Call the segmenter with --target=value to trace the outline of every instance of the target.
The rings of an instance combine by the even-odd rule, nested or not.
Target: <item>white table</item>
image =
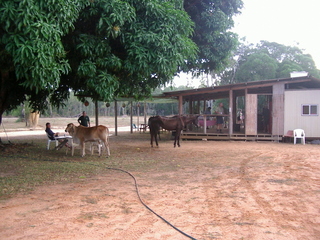
[[[60,140],[64,140],[54,149],[58,150],[62,148],[68,141],[70,138],[72,141],[72,136],[66,135],[68,136],[59,136],[54,138],[59,141]]]

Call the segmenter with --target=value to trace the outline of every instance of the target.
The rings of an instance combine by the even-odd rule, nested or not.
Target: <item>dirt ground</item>
[[[259,240],[320,239],[320,145],[295,145],[291,143],[228,141],[183,141],[180,148],[173,148],[173,142],[164,136],[159,148],[150,148],[148,133],[122,133],[117,136],[110,136],[111,156],[105,163],[116,161],[119,154],[126,154],[126,161],[132,164],[133,158],[144,161],[153,167],[138,166],[131,173],[136,179],[141,199],[150,208],[188,236],[184,235],[155,215],[142,205],[137,194],[133,178],[126,173],[115,170],[106,169],[105,174],[82,180],[76,183],[51,185],[39,187],[29,194],[17,196],[0,202],[0,239],[12,240],[21,239],[75,239],[146,240],[159,239],[163,240],[202,239],[255,239]]]

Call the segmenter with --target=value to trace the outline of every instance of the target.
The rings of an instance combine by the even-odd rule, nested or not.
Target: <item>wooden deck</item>
[[[250,141],[282,141],[282,135],[274,135],[263,133],[259,133],[256,135],[247,135],[243,133],[239,132],[231,134],[231,136],[228,132],[228,129],[223,129],[221,134],[215,130],[208,129],[206,133],[202,133],[204,132],[200,130],[188,131],[184,131],[181,135],[181,139],[184,140],[229,140]]]

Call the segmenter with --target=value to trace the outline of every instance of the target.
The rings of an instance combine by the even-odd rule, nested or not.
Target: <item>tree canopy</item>
[[[237,44],[237,36],[228,30],[233,26],[232,16],[238,13],[242,5],[241,0],[184,0],[151,0],[147,1],[135,0],[18,0],[2,0],[0,4],[0,69],[1,73],[0,96],[0,124],[3,111],[13,109],[27,98],[34,109],[44,109],[49,101],[58,107],[69,96],[71,88],[79,96],[89,96],[94,100],[107,101],[119,96],[141,98],[149,95],[154,88],[170,82],[175,74],[182,70],[195,72],[212,70],[221,68]]]
[[[70,68],[61,39],[61,37],[73,29],[73,24],[79,16],[79,13],[86,1],[74,1],[70,0],[58,1],[53,0],[43,1],[12,1],[7,0],[1,1],[0,8],[0,69],[1,73],[0,92],[0,124],[2,115],[5,110],[11,110],[28,98],[35,109],[43,107],[47,97],[59,86],[61,75],[69,72]]]
[[[196,59],[194,61],[188,60],[184,70],[193,72],[195,74],[208,73],[221,70],[225,68],[229,59],[236,49],[238,45],[238,35],[229,30],[234,26],[233,15],[240,14],[240,10],[243,5],[242,0],[201,0],[197,1],[193,0],[184,0],[184,7],[195,24],[195,31],[191,39],[196,43],[199,48],[199,52]]]
[[[221,79],[221,84],[227,84],[241,82],[245,82],[281,78],[289,78],[291,72],[298,71],[305,71],[317,78],[320,78],[320,72],[316,67],[314,62],[310,54],[304,54],[302,49],[295,46],[286,46],[278,43],[265,41],[262,41],[255,46],[251,44],[247,45],[243,44],[239,47],[236,54],[236,58],[232,58],[230,67],[220,75]]]
[[[114,0],[116,1],[102,1],[95,3],[83,10],[75,24],[75,30],[66,35],[63,40],[72,71],[71,73],[62,77],[62,84],[74,89],[78,94],[93,95],[93,99],[100,98],[107,100],[114,96],[137,97],[149,95],[151,90],[161,84],[165,84],[176,72],[179,65],[183,64],[185,59],[192,59],[196,57],[197,45],[190,39],[193,24],[185,11],[174,7],[172,3],[164,1],[131,1],[126,2]]]

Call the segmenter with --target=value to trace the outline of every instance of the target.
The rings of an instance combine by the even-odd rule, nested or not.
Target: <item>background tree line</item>
[[[144,116],[144,110],[148,116],[153,115],[174,115],[178,113],[178,105],[176,101],[152,98],[139,101],[135,101],[134,99],[128,100],[123,100],[119,99],[117,102],[117,113],[119,116],[130,115],[131,111],[131,103],[132,105],[132,113],[135,117],[139,113],[140,116]],[[58,107],[48,104],[48,108],[40,113],[41,117],[77,117],[81,115],[82,111],[86,111],[89,116],[95,116],[95,103],[88,97],[84,102],[80,101],[72,92],[69,98],[62,104],[66,107]],[[28,118],[28,114],[32,111],[32,107],[26,101],[14,109],[5,113],[4,112],[4,117],[16,117],[20,118],[20,121],[24,121]],[[106,102],[98,101],[99,116],[115,116],[115,105],[114,101]],[[162,89],[157,87],[153,93],[153,95],[159,95],[163,92],[168,91],[190,89],[190,87],[181,86],[175,87],[170,86]]]
[[[291,72],[298,71],[303,71],[308,72],[312,77],[320,78],[320,70],[316,68],[315,62],[310,54],[305,54],[302,49],[301,49],[296,46],[286,46],[278,43],[265,41],[262,41],[255,45],[249,43],[245,44],[245,43],[240,44],[233,56],[229,61],[229,65],[227,68],[216,75],[217,79],[216,84],[220,85],[224,85],[228,84],[262,80],[282,78],[289,78]]]

